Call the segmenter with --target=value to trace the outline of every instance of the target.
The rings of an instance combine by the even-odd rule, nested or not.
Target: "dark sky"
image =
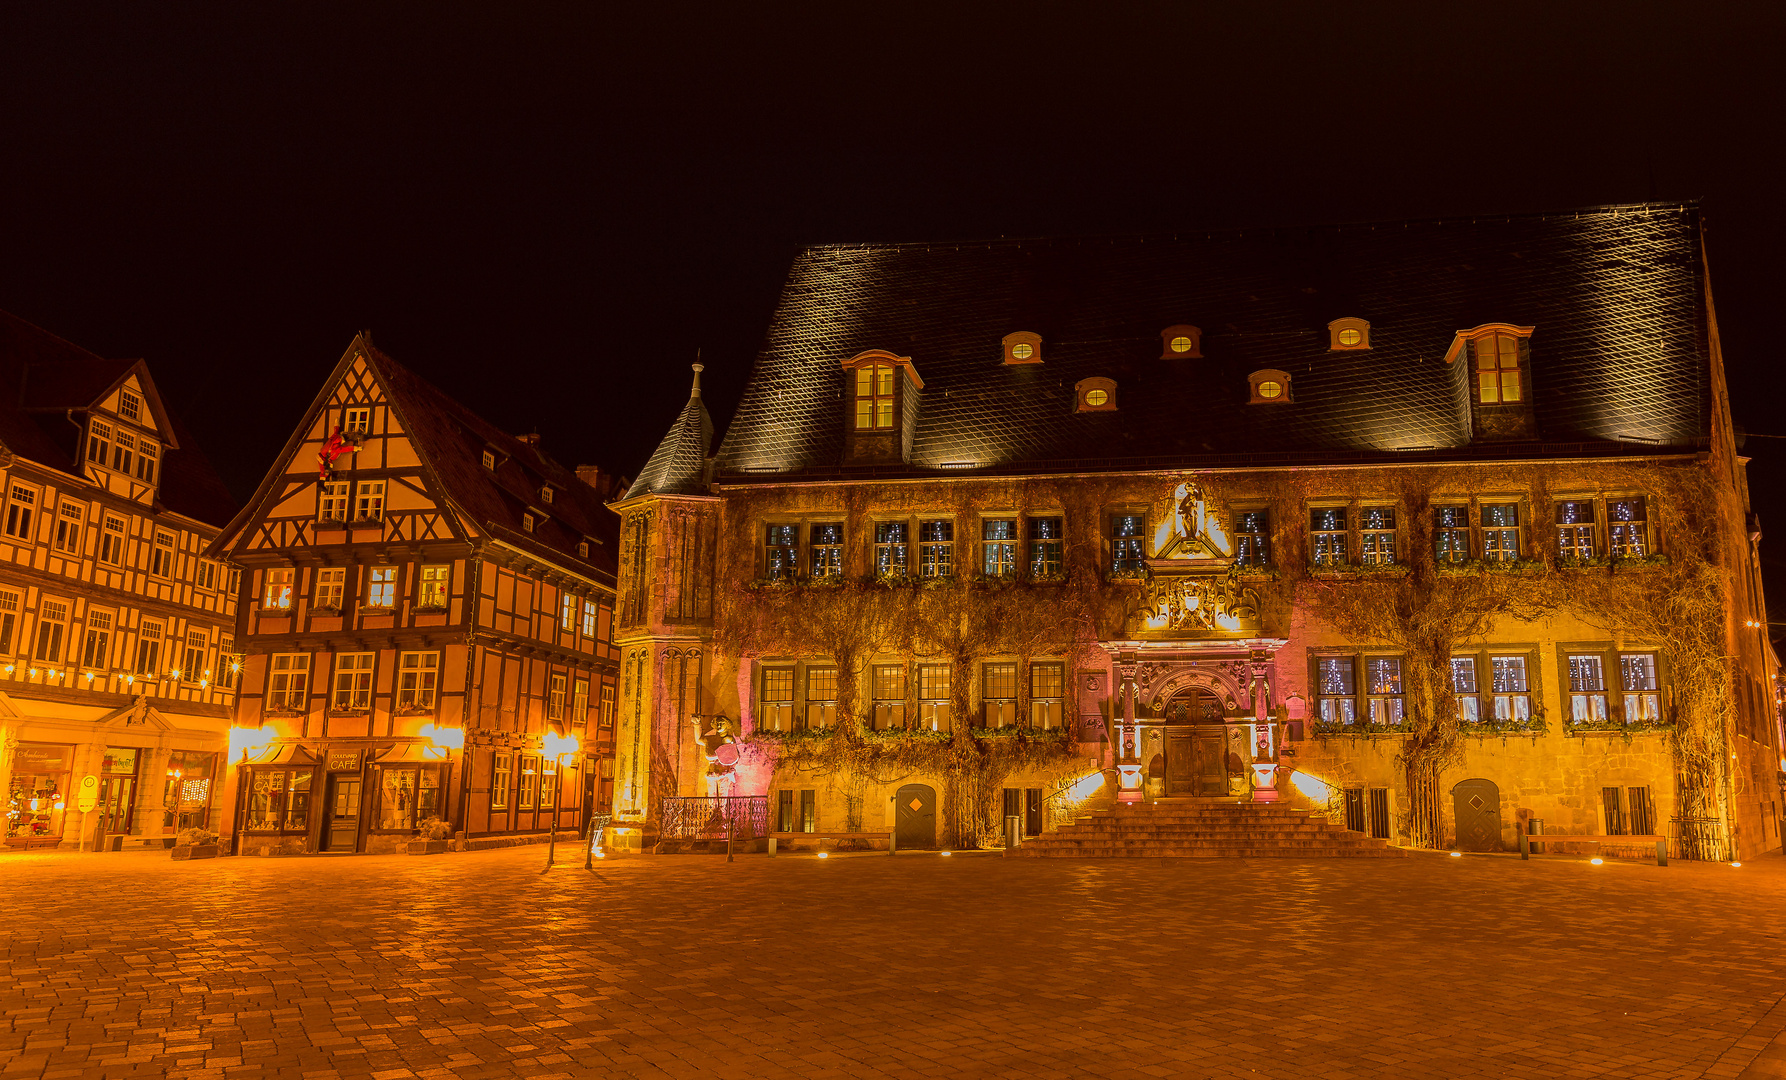
[[[1786,290],[1780,54],[1786,11],[1779,3],[1271,4],[641,5],[626,19],[610,4],[482,4],[5,4],[0,17],[0,305],[101,354],[148,357],[158,380],[240,496],[249,493],[356,329],[369,328],[381,346],[510,431],[537,428],[557,458],[637,471],[687,395],[688,363],[702,349],[715,416],[724,427],[794,251],[803,243],[1178,230],[1558,209],[1650,199],[1704,199],[1714,286],[1740,424],[1786,437],[1767,325]],[[1748,441],[1759,508],[1786,535],[1786,438]]]

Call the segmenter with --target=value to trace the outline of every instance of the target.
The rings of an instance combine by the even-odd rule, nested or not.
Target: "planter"
[[[206,844],[204,845],[176,845],[171,852],[172,858],[177,861],[217,858],[220,854],[220,844]]]
[[[444,853],[450,850],[450,841],[445,839],[438,840],[413,840],[407,843],[407,853],[411,855],[426,855]]]

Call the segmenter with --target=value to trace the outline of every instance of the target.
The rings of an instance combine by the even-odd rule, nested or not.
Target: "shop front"
[[[65,815],[70,800],[72,767],[75,749],[74,745],[20,742],[17,746],[11,771],[5,844],[11,848],[54,847],[61,843],[65,825]]]
[[[445,798],[451,771],[450,750],[424,741],[391,745],[333,744],[313,748],[294,743],[271,745],[242,763],[239,854],[263,855],[318,853],[388,853],[402,850],[431,820],[446,817]]]
[[[270,747],[241,766],[241,783],[243,809],[239,854],[300,854],[310,850],[311,816],[311,793],[316,788],[319,760],[309,751],[296,743]]]

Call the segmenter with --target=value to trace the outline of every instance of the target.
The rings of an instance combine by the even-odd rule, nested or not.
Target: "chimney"
[[[596,465],[577,465],[574,471],[578,479],[594,490],[599,497],[605,500],[616,495],[628,485],[626,479],[611,473]]]
[[[520,434],[515,436],[516,440],[524,444],[537,449],[540,443],[540,434],[536,431],[525,434]]]

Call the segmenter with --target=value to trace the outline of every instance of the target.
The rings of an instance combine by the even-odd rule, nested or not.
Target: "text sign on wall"
[[[82,813],[88,813],[95,809],[98,803],[99,777],[89,774],[81,779],[78,785],[76,795],[76,809]]]
[[[327,767],[329,771],[358,771],[361,767],[361,752],[357,750],[350,751],[331,751],[327,758]]]

